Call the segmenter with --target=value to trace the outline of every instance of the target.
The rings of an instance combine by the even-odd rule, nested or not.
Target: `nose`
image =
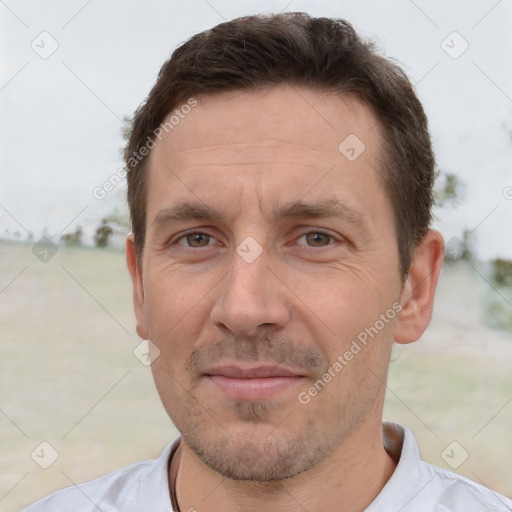
[[[279,330],[287,325],[290,315],[290,309],[286,297],[286,288],[273,270],[269,266],[266,250],[255,261],[249,262],[245,261],[238,253],[234,252],[231,263],[231,268],[219,285],[217,295],[211,313],[211,321],[222,331],[228,330],[235,334],[247,336],[261,334],[270,330]]]

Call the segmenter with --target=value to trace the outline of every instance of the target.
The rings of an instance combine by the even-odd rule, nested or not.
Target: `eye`
[[[311,247],[325,247],[331,245],[331,242],[334,241],[334,237],[327,233],[319,231],[311,231],[299,237],[299,241],[304,239],[305,243],[299,243],[299,245],[307,245]]]
[[[196,248],[209,246],[212,240],[211,236],[207,234],[199,232],[194,232],[183,235],[178,240],[177,238],[176,243],[180,245],[184,245],[188,247]]]

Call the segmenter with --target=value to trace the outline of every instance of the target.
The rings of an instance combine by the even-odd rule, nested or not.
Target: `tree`
[[[77,246],[81,245],[83,232],[81,226],[77,226],[77,227],[74,232],[65,234],[60,237],[60,241],[64,242],[66,244],[64,245],[73,246]]]
[[[123,140],[127,142],[132,128],[133,120],[131,117],[125,115],[122,120],[121,135],[122,133]]]
[[[455,205],[459,204],[464,195],[464,186],[460,182],[458,177],[452,173],[446,173],[441,171],[437,174],[434,189],[434,202],[437,207],[441,208],[449,204]]]
[[[512,287],[512,261],[499,258],[492,260],[492,282],[498,286],[508,287]]]
[[[122,214],[116,207],[113,212],[103,219],[102,220],[109,224],[115,232],[125,233],[129,232],[130,228],[130,223],[127,214]]]
[[[463,248],[462,253],[460,257],[463,261],[473,261],[473,238],[472,231],[466,229],[463,232]]]
[[[94,237],[95,245],[98,247],[104,247],[108,246],[110,238],[114,231],[108,222],[108,217],[106,217],[101,220],[100,226],[96,230]]]

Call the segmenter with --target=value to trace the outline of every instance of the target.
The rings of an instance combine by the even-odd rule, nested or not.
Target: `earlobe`
[[[130,233],[127,237],[126,246],[126,256],[128,269],[131,277],[133,290],[133,305],[137,323],[136,330],[138,335],[143,339],[149,338],[146,326],[144,291],[141,266],[139,261],[137,260],[137,256],[133,234]]]
[[[402,344],[410,343],[419,339],[429,324],[432,316],[435,292],[444,256],[444,247],[442,235],[437,231],[430,229],[416,249],[411,264],[407,278],[402,290],[401,301],[403,307],[397,322],[394,334],[394,342]]]

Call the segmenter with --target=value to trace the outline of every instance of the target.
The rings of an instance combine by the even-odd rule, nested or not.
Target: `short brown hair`
[[[424,111],[405,73],[391,61],[378,54],[372,42],[362,40],[348,22],[339,19],[315,18],[302,12],[242,17],[225,23],[194,36],[175,50],[170,58],[161,68],[157,81],[145,102],[137,109],[124,155],[127,166],[128,198],[137,257],[142,258],[146,227],[146,171],[147,153],[156,131],[171,111],[191,98],[231,90],[248,90],[282,84],[305,86],[317,91],[355,95],[371,109],[379,121],[384,138],[379,173],[394,212],[401,271],[404,277],[408,270],[414,250],[430,227],[435,162]]]

